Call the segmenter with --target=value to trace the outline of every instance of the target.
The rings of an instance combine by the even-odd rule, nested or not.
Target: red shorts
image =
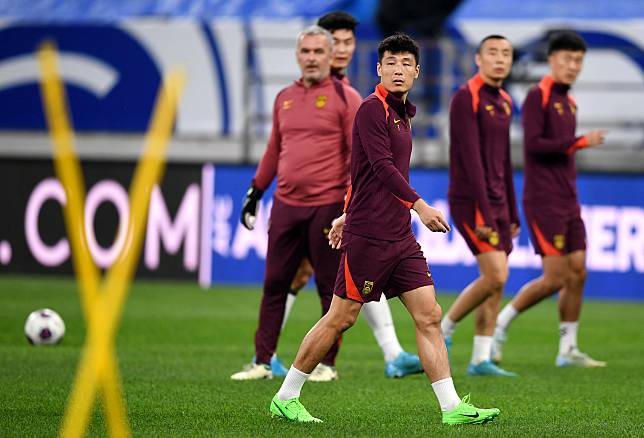
[[[475,230],[478,225],[484,225],[482,215],[474,203],[462,202],[450,202],[450,214],[459,232],[474,255],[492,251],[503,251],[507,254],[511,253],[513,247],[512,242],[512,238],[509,220],[504,218],[497,218],[494,224],[489,224],[493,229],[493,231],[487,240],[481,240],[475,235]]]
[[[544,256],[551,255],[564,255],[579,250],[586,250],[586,235],[584,223],[581,217],[579,209],[568,214],[554,213],[545,209],[541,206],[536,206],[524,205],[524,209],[526,218],[530,232],[531,240],[537,254]]]
[[[344,232],[342,238],[342,252],[341,261],[335,283],[334,293],[338,296],[360,302],[378,301],[383,293],[389,299],[409,291],[425,286],[429,286],[434,284],[425,258],[419,245],[413,235],[401,241],[389,241],[370,239],[352,233]]]

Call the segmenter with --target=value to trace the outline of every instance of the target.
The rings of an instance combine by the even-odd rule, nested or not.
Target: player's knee
[[[417,327],[421,330],[435,326],[439,326],[442,319],[442,310],[441,306],[437,302],[430,308],[424,310],[414,317]]]
[[[570,267],[570,280],[574,282],[581,282],[583,283],[586,279],[587,275],[587,271],[584,263],[573,263]]]
[[[502,290],[508,278],[508,274],[507,270],[501,269],[495,269],[486,274],[485,273],[483,277],[490,291]]]
[[[562,289],[565,285],[567,280],[570,277],[565,272],[561,272],[561,273],[549,275],[544,276],[543,281],[544,286],[547,291],[552,292]]]

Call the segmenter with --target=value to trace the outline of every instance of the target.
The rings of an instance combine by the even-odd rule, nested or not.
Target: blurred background
[[[163,184],[153,194],[139,276],[196,280],[203,286],[234,283],[261,284],[266,246],[266,225],[271,204],[269,195],[260,208],[259,227],[249,232],[238,223],[241,200],[264,150],[270,127],[273,100],[278,91],[299,77],[294,52],[296,34],[326,12],[341,9],[359,18],[357,51],[349,71],[350,82],[366,97],[377,82],[375,71],[377,43],[383,36],[400,29],[421,41],[421,75],[411,95],[420,110],[414,120],[415,144],[411,182],[428,200],[447,211],[448,107],[451,94],[475,72],[474,52],[479,39],[496,32],[510,39],[516,51],[512,74],[504,86],[514,99],[513,154],[519,198],[521,194],[522,138],[519,109],[528,89],[548,71],[545,50],[549,33],[571,27],[585,38],[589,47],[582,73],[572,92],[579,106],[578,130],[609,129],[606,145],[578,153],[579,191],[588,233],[589,296],[644,300],[644,22],[644,3],[638,0],[530,0],[516,1],[452,0],[336,0],[167,0],[163,1],[89,0],[64,1],[34,0],[20,2],[0,1],[0,205],[0,272],[23,274],[70,274],[72,270],[61,210],[66,198],[51,165],[51,145],[43,115],[35,50],[45,39],[54,40],[60,50],[60,64],[88,189],[85,219],[91,253],[99,267],[109,267],[121,247],[128,218],[128,188],[163,74],[172,66],[183,66],[189,78],[180,104]],[[439,289],[460,290],[475,273],[474,260],[458,234],[435,236],[416,226],[417,236],[430,261]],[[513,293],[520,284],[538,275],[540,264],[524,231],[515,243],[507,292]]]

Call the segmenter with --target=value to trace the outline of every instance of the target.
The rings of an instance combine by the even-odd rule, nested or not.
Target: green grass
[[[362,319],[345,337],[338,361],[339,381],[327,384],[306,384],[302,399],[310,412],[326,421],[320,425],[296,425],[270,419],[268,405],[281,381],[231,382],[228,377],[251,358],[260,297],[258,289],[224,288],[204,291],[191,284],[141,281],[133,285],[118,335],[117,348],[131,426],[135,436],[418,436],[422,435],[521,436],[644,436],[641,402],[644,391],[644,304],[590,301],[584,304],[580,341],[583,350],[610,363],[607,369],[556,369],[553,364],[558,343],[556,302],[547,300],[515,321],[505,353],[505,367],[521,374],[519,379],[473,378],[464,375],[471,348],[472,318],[463,321],[454,339],[452,371],[460,394],[471,392],[475,405],[500,407],[502,415],[492,424],[451,429],[441,426],[438,407],[427,379],[419,375],[399,380],[384,379],[382,356],[366,323]],[[55,436],[58,431],[84,339],[84,324],[74,281],[66,279],[0,276],[0,436]],[[30,347],[23,336],[23,323],[29,311],[50,306],[64,317],[68,329],[64,342],[56,347]],[[280,343],[279,355],[288,362],[293,358],[302,337],[319,316],[319,303],[314,293],[301,293]],[[414,350],[413,324],[398,301],[391,302],[399,337],[405,349]],[[105,425],[101,409],[95,409],[89,435],[105,436]],[[444,294],[438,298],[445,309],[455,296]]]

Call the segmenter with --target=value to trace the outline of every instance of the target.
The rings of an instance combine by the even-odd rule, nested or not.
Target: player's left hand
[[[516,238],[520,233],[520,225],[517,223],[511,223],[510,226],[510,230],[512,238]]]
[[[339,249],[341,245],[342,234],[345,221],[346,217],[346,213],[344,213],[339,217],[332,221],[332,227],[329,233],[329,245],[334,249]]]

